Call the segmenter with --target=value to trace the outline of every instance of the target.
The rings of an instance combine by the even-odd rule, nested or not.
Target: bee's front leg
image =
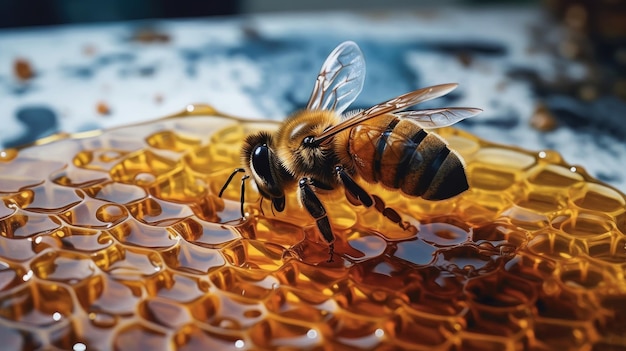
[[[311,187],[314,181],[309,178],[303,178],[299,181],[300,193],[300,200],[301,202],[309,213],[316,221],[317,226],[324,238],[329,244],[329,258],[328,262],[333,262],[334,246],[334,242],[335,238],[330,225],[325,208]]]

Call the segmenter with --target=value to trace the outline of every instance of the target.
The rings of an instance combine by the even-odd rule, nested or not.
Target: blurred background
[[[480,116],[457,125],[483,138],[532,150],[553,149],[564,155],[566,162],[583,165],[594,176],[626,192],[626,0],[524,0],[510,1],[466,0],[395,0],[301,1],[267,0],[210,1],[192,0],[0,0],[0,148],[23,145],[56,132],[76,132],[153,119],[181,110],[187,103],[210,103],[223,112],[249,117],[279,119],[306,105],[316,73],[329,52],[343,40],[354,40],[362,47],[368,68],[365,88],[353,108],[367,107],[410,90],[432,84],[459,82],[459,90],[424,107],[448,105],[481,107],[486,111]]]
[[[345,10],[373,10],[408,9],[425,6],[459,4],[475,5],[502,2],[491,0],[389,0],[385,1],[369,0],[355,0],[339,1],[327,0],[305,1],[273,0],[243,0],[221,1],[187,0],[137,0],[133,1],[119,0],[100,1],[96,0],[3,0],[0,4],[0,27],[13,27],[117,21],[158,18],[180,18],[275,12],[312,11]],[[503,2],[508,4],[521,3],[535,3],[539,0],[510,0]]]

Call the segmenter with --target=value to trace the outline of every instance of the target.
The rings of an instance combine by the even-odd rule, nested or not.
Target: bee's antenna
[[[219,193],[218,197],[222,198],[223,193],[234,177],[237,173],[245,172],[245,169],[243,168],[236,168],[231,174],[221,189]]]

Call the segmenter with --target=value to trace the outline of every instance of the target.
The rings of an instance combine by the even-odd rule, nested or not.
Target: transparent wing
[[[315,83],[311,96],[307,105],[307,110],[333,110],[340,114],[355,100],[361,91],[363,86],[365,75],[365,62],[361,51],[355,42],[348,41],[341,44],[333,50],[324,63]]]
[[[413,91],[374,106],[368,109],[363,111],[355,117],[368,119],[382,114],[391,113],[402,110],[408,107],[443,96],[447,94],[456,88],[459,84],[453,83],[452,83],[428,87]],[[363,117],[358,117],[360,115]]]
[[[329,139],[339,132],[370,119],[382,115],[399,111],[416,104],[440,97],[448,93],[456,88],[459,84],[453,83],[428,87],[413,91],[374,106],[358,113],[327,130],[316,138],[316,141],[321,143]]]
[[[427,129],[441,128],[452,125],[460,121],[474,116],[483,111],[477,108],[455,107],[448,107],[450,108],[429,109],[410,111],[404,111],[396,113],[397,117],[409,119],[417,123],[421,127]]]

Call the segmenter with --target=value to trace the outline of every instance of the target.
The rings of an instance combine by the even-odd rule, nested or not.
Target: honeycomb
[[[269,350],[273,349],[492,350],[626,350],[626,200],[623,194],[589,177],[583,169],[568,165],[555,152],[530,152],[490,143],[451,127],[438,132],[466,159],[470,190],[451,200],[431,202],[368,185],[381,206],[395,210],[410,227],[404,230],[374,209],[351,206],[341,191],[321,195],[337,237],[334,262],[327,262],[328,249],[313,221],[299,206],[292,190],[284,213],[272,213],[270,201],[262,201],[251,182],[246,190],[246,219],[240,218],[238,181],[233,182],[222,199],[216,195],[239,160],[239,149],[244,135],[259,129],[276,129],[277,123],[236,119],[199,104],[175,116],[143,124],[72,136],[58,136],[27,148],[0,152],[0,338],[3,350]]]

